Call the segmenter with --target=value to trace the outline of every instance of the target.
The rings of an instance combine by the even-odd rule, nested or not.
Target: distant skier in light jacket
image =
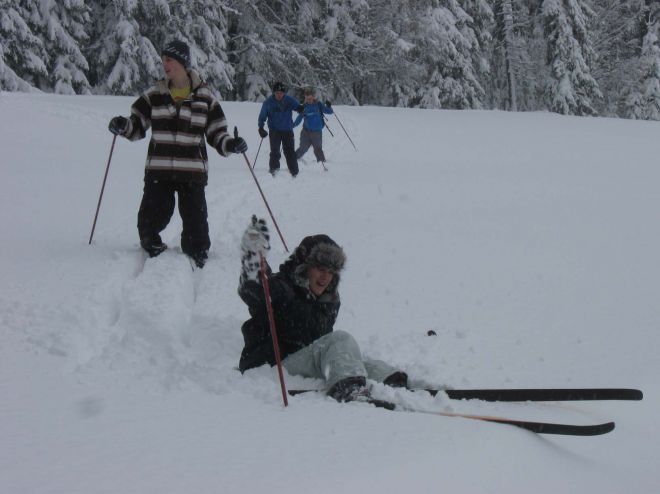
[[[325,380],[328,395],[339,401],[349,401],[370,396],[365,382],[367,377],[389,385],[402,387],[407,385],[407,375],[382,361],[369,359],[363,356],[355,339],[345,331],[333,331],[340,306],[338,287],[346,259],[343,249],[325,234],[305,237],[289,258],[280,267],[278,273],[273,273],[267,265],[267,274],[283,366],[290,374]],[[254,216],[241,241],[242,265],[238,293],[249,309],[251,317],[241,326],[245,344],[238,367],[242,372],[266,364],[274,365],[275,359],[263,287],[259,273],[260,255],[265,256],[269,247],[269,236],[265,221]]]
[[[232,138],[227,131],[227,124],[222,107],[196,71],[190,68],[190,49],[186,43],[176,40],[169,43],[162,51],[162,60],[165,78],[147,90],[132,104],[130,117],[116,116],[109,123],[109,131],[133,141],[145,138],[148,130],[152,130],[146,158],[143,195],[139,210],[137,224],[141,247],[152,257],[157,256],[167,248],[159,233],[166,228],[175,209],[175,192],[178,196],[178,208],[182,219],[181,248],[200,267],[204,266],[210,244],[205,193],[208,177],[207,141],[221,156],[247,151],[247,145],[242,138]]]
[[[264,101],[258,118],[258,133],[262,139],[269,135],[270,149],[269,171],[273,176],[280,170],[280,148],[282,148],[289,171],[294,178],[299,171],[295,150],[292,111],[303,112],[303,106],[293,97],[285,94],[286,88],[282,82],[276,82],[273,86],[273,94]],[[263,128],[267,121],[269,133]]]
[[[325,126],[323,114],[333,114],[330,101],[323,103],[316,101],[315,93],[313,89],[305,89],[304,111],[296,119],[293,124],[294,128],[298,126],[303,121],[303,128],[300,133],[299,146],[296,152],[296,156],[299,160],[307,151],[311,145],[317,161],[325,163],[326,159],[322,147],[322,131]]]

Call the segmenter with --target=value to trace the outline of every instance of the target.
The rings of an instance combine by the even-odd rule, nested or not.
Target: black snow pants
[[[292,176],[296,176],[299,171],[298,163],[295,152],[294,137],[293,130],[289,131],[269,130],[270,151],[269,170],[272,173],[280,169],[280,148],[281,146],[287,163],[288,169]]]
[[[182,221],[181,248],[184,253],[193,256],[197,254],[206,253],[210,247],[210,242],[207,215],[207,207],[205,195],[205,184],[192,181],[173,181],[145,179],[144,191],[138,214],[138,230],[142,247],[147,250],[150,245],[162,243],[160,232],[166,228],[174,212],[175,200],[175,193],[178,193],[178,208]]]

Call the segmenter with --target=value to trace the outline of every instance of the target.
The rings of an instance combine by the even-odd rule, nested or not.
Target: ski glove
[[[248,150],[248,146],[245,140],[239,136],[235,138],[230,138],[227,143],[226,146],[227,151],[238,154],[244,153]]]
[[[297,113],[302,114],[304,111],[304,106],[305,105],[301,104],[299,106],[295,108],[295,110]]]
[[[260,255],[265,257],[270,248],[268,228],[264,219],[258,219],[254,214],[251,219],[251,223],[245,231],[241,241],[242,261],[243,275],[245,279],[256,281],[258,278],[260,266]]]
[[[127,129],[128,125],[128,119],[122,116],[117,116],[112,118],[110,122],[108,127],[110,132],[115,135],[124,135]]]
[[[261,126],[258,130],[259,135],[262,139],[268,136],[268,132],[263,128]]]
[[[332,106],[330,101],[326,101],[325,104],[328,108],[332,108],[330,107]]]

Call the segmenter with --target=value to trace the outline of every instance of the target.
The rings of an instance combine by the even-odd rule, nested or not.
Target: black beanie
[[[190,68],[190,49],[188,45],[184,42],[179,40],[174,40],[167,44],[162,51],[161,56],[167,56],[178,61],[180,63],[186,68]]]
[[[273,92],[282,91],[282,92],[286,92],[286,88],[284,84],[284,83],[278,81],[274,83],[272,88]]]

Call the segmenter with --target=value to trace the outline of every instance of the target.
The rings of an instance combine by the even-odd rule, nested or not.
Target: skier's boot
[[[339,402],[361,401],[366,402],[371,398],[370,392],[366,385],[366,378],[362,376],[354,376],[352,377],[344,378],[336,383],[328,390],[327,394]]]
[[[151,258],[156,257],[168,248],[166,244],[161,241],[155,242],[144,242],[141,244],[142,248],[146,251]]]
[[[408,377],[406,373],[402,371],[397,371],[392,374],[386,378],[382,383],[391,387],[404,388],[408,388]]]

